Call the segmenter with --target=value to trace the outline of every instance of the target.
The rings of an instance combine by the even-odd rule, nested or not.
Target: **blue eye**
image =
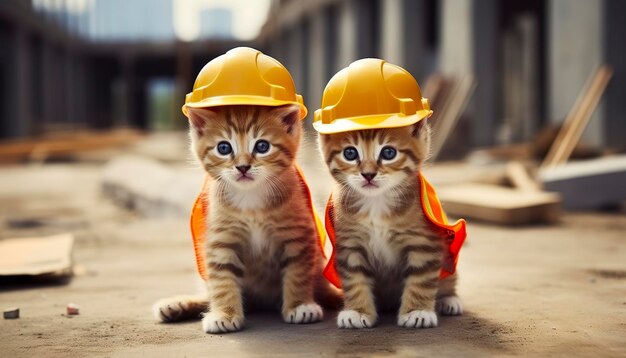
[[[232,151],[232,146],[227,142],[223,141],[218,143],[217,148],[218,152],[222,155],[227,155],[231,153]]]
[[[344,158],[349,161],[353,161],[357,159],[358,159],[358,151],[353,147],[348,147],[343,150],[343,152]]]
[[[268,152],[270,148],[270,144],[268,141],[264,140],[258,140],[255,144],[254,151],[261,154]]]
[[[393,147],[387,146],[386,146],[382,148],[381,153],[381,157],[385,160],[392,160],[397,155],[397,151]]]

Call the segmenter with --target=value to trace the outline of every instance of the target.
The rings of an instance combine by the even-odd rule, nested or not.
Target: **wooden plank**
[[[567,117],[566,118],[562,127],[541,166],[543,168],[551,167],[564,164],[569,158],[580,138],[600,100],[613,73],[612,69],[606,65],[602,65],[592,76],[584,87]]]
[[[505,225],[518,225],[534,223],[551,223],[557,221],[560,215],[560,198],[558,194],[542,192],[529,192],[521,190],[482,184],[460,184],[458,185],[445,186],[438,189],[438,194],[447,213],[456,216],[480,220]]]
[[[428,77],[425,84],[423,88],[423,97],[426,97],[429,101],[432,109],[434,106],[444,95],[443,91],[446,84],[444,76],[440,73],[434,73]]]
[[[53,134],[40,138],[33,138],[4,142],[0,143],[0,163],[33,160],[45,160],[46,158],[64,156],[80,153],[86,151],[94,150],[129,144],[141,138],[141,134],[134,130],[121,129],[112,131],[100,132],[82,132]]]
[[[511,161],[506,164],[506,175],[509,180],[515,188],[525,191],[534,192],[540,191],[540,187],[535,179],[530,176],[525,166],[521,162],[517,161]]]
[[[463,113],[476,87],[476,83],[472,75],[468,75],[456,83],[455,87],[442,109],[442,113],[436,118],[436,127],[434,131],[436,134],[433,138],[431,152],[431,160],[435,160],[444,145],[454,129],[460,117]]]
[[[70,275],[72,271],[72,254],[74,239],[72,234],[67,233],[58,235],[45,237],[13,238],[0,240],[0,276],[31,275],[42,275],[47,274],[66,275]]]

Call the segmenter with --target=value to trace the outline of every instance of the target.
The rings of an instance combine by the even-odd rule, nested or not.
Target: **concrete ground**
[[[245,331],[225,335],[209,335],[202,332],[199,321],[170,324],[157,324],[151,316],[150,305],[159,298],[182,293],[193,293],[198,284],[186,217],[145,218],[115,206],[100,193],[102,162],[95,154],[75,163],[0,167],[0,238],[72,231],[77,239],[75,249],[76,275],[67,283],[20,279],[0,279],[0,307],[20,306],[21,319],[0,321],[0,357],[45,356],[299,356],[581,356],[626,357],[626,216],[615,213],[568,213],[557,226],[502,227],[470,222],[468,242],[462,251],[459,266],[461,276],[459,292],[467,310],[462,317],[441,317],[439,327],[425,330],[409,330],[396,327],[394,316],[384,316],[376,328],[359,331],[338,330],[335,325],[336,312],[327,312],[323,323],[295,326],[283,323],[278,313],[248,314]],[[30,218],[43,219],[40,226],[19,229],[14,223]],[[72,318],[63,315],[68,302],[80,305],[80,315]],[[319,179],[314,189],[318,203],[323,201],[327,187]],[[184,143],[175,148],[184,154]],[[304,170],[310,173],[313,169],[309,163]]]

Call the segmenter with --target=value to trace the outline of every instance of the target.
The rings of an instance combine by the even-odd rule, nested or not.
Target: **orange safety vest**
[[[203,279],[207,280],[208,276],[206,269],[206,265],[204,248],[207,230],[208,206],[208,186],[210,181],[207,175],[205,179],[202,189],[193,206],[190,220],[191,232],[192,236],[197,268],[198,272]],[[296,170],[304,196],[307,201],[307,206],[312,216],[315,221],[318,238],[319,246],[324,256],[324,247],[326,238],[326,234],[322,222],[316,213],[313,206],[310,190],[305,180],[300,168],[296,164]]]
[[[448,235],[447,249],[445,253],[442,268],[440,274],[440,280],[455,273],[458,258],[458,255],[466,237],[466,224],[465,220],[461,219],[450,225],[432,185],[419,173],[417,176],[420,183],[420,189],[421,207],[428,220],[437,227],[443,229]],[[335,250],[336,236],[334,226],[334,210],[331,197],[328,202],[326,209],[325,221],[327,233],[333,248],[332,254],[325,268],[323,273],[327,280],[331,282],[336,288],[341,288],[341,282],[335,266]]]

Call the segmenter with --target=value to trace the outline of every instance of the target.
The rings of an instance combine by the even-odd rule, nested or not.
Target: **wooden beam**
[[[62,157],[87,151],[95,150],[130,144],[142,137],[138,131],[125,129],[120,129],[103,132],[85,132],[67,133],[48,135],[46,137],[0,142],[0,163],[15,162],[33,160],[41,161],[53,157]]]
[[[443,106],[441,115],[437,117],[436,129],[435,131],[436,135],[433,139],[431,153],[431,160],[434,161],[453,131],[460,117],[463,113],[469,102],[476,87],[476,83],[472,75],[467,75],[459,81],[455,81],[454,88]]]
[[[613,73],[612,69],[606,65],[602,65],[592,76],[584,87],[567,117],[566,118],[562,127],[541,166],[543,168],[552,167],[562,165],[568,160],[580,138],[600,100]]]
[[[447,213],[456,216],[475,219],[505,225],[518,225],[534,223],[551,223],[557,221],[560,215],[560,198],[558,194],[543,192],[531,192],[485,184],[460,184],[456,185],[444,186],[437,190],[439,196]]]
[[[525,166],[521,162],[517,161],[511,161],[506,164],[506,175],[509,180],[515,188],[525,191],[530,192],[536,192],[541,190],[536,180],[530,176]]]

